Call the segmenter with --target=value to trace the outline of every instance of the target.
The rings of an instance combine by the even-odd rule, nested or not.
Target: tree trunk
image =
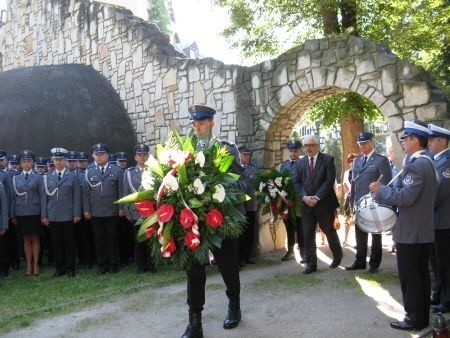
[[[335,9],[328,6],[322,3],[321,7],[321,11],[323,22],[323,27],[324,35],[325,37],[330,36],[334,34],[339,33],[339,24],[338,19],[337,12]]]
[[[340,6],[342,31],[358,37],[357,24],[357,5],[355,0],[342,0]]]

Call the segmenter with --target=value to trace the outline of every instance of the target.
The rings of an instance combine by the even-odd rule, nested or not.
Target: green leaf
[[[133,202],[151,199],[153,198],[151,191],[143,190],[141,191],[139,191],[126,196],[114,202],[116,204],[133,203]]]
[[[199,208],[203,206],[203,203],[199,200],[196,198],[192,198],[188,199],[187,203],[189,207],[194,208]]]

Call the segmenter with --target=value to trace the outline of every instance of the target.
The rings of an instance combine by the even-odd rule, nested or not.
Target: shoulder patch
[[[410,185],[414,183],[414,180],[411,175],[410,176],[409,174],[404,177],[402,182],[404,186],[406,186]]]
[[[446,168],[442,173],[443,177],[446,178],[450,178],[450,168]]]

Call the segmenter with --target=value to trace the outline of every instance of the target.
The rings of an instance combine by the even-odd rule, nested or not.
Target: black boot
[[[236,301],[230,301],[228,308],[228,313],[224,321],[223,325],[224,329],[231,329],[237,326],[239,323],[241,319],[241,315],[240,304],[239,300],[234,300]]]
[[[181,338],[203,338],[203,333],[201,319],[201,312],[197,312],[189,311],[189,324]]]
[[[281,261],[287,261],[291,260],[295,258],[294,249],[294,247],[289,245],[288,250],[285,255],[281,258]]]

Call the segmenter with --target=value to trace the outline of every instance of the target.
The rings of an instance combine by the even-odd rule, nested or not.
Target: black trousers
[[[306,263],[309,265],[317,265],[316,227],[318,223],[323,233],[326,235],[329,246],[333,256],[333,260],[339,261],[343,258],[343,253],[339,238],[334,225],[335,214],[334,210],[330,212],[323,213],[307,212],[302,213],[302,223],[304,239],[305,257]]]
[[[93,264],[95,256],[95,248],[93,232],[92,227],[92,222],[82,219],[76,226],[76,239],[77,245],[78,259],[80,264],[85,265],[91,266]]]
[[[108,217],[92,217],[92,227],[94,236],[98,266],[102,269],[106,268],[113,269],[117,268],[119,263],[117,243],[117,238],[119,217],[115,216]]]
[[[255,227],[257,227],[256,220],[256,211],[247,211],[245,215],[247,223],[244,232],[240,235],[239,240],[239,259],[242,261],[246,261],[250,258],[253,253],[252,251],[254,246],[255,236]]]
[[[230,301],[239,301],[240,292],[240,288],[238,252],[238,239],[227,239],[222,242],[222,247],[213,251],[214,258],[224,281],[226,288],[226,294]],[[193,263],[190,269],[186,271],[187,277],[187,302],[190,311],[197,312],[202,312],[205,301],[205,291],[206,277],[205,266],[197,263]]]
[[[450,307],[450,244],[450,229],[436,229],[435,232],[435,245],[437,253],[438,261],[438,269],[439,273],[441,290],[440,295],[440,303]]]
[[[137,269],[146,271],[150,270],[154,268],[154,264],[153,260],[151,256],[151,248],[148,240],[143,242],[139,242],[135,239],[140,228],[133,225],[134,234],[133,237],[134,241],[135,261]],[[132,224],[134,224],[138,221],[133,219]]]
[[[73,272],[75,270],[76,250],[75,227],[74,223],[71,220],[66,222],[50,222],[50,226],[51,236],[53,244],[53,254],[54,264],[55,268],[59,271]]]
[[[288,248],[292,248],[295,244],[297,242],[302,258],[304,254],[304,239],[302,221],[302,217],[295,217],[295,219],[290,217],[283,221],[286,229],[287,241]]]
[[[9,248],[8,238],[7,236],[8,230],[1,236],[0,237],[0,274],[8,271],[10,264],[10,259],[8,250]]]
[[[366,261],[368,245],[368,233],[362,231],[356,224],[355,228],[356,246],[356,264],[361,265],[366,265]],[[371,253],[369,263],[370,268],[379,268],[381,262],[382,256],[382,234],[371,234],[372,238]]]
[[[20,253],[23,252],[22,247],[22,240],[21,236],[19,236],[17,228],[16,224],[15,226],[10,220],[9,222],[9,228],[5,235],[7,239],[7,245],[8,249],[9,261],[11,265],[15,264],[15,265],[19,266],[21,257]]]
[[[429,325],[430,292],[430,276],[428,267],[430,247],[432,243],[420,244],[408,244],[396,243],[397,253],[397,263],[403,298],[404,309],[406,313],[405,320],[414,327],[419,328],[425,327]]]
[[[118,225],[118,246],[120,263],[126,265],[127,265],[134,255],[133,256],[134,250],[134,229],[133,223],[129,221],[126,217],[120,217]]]

